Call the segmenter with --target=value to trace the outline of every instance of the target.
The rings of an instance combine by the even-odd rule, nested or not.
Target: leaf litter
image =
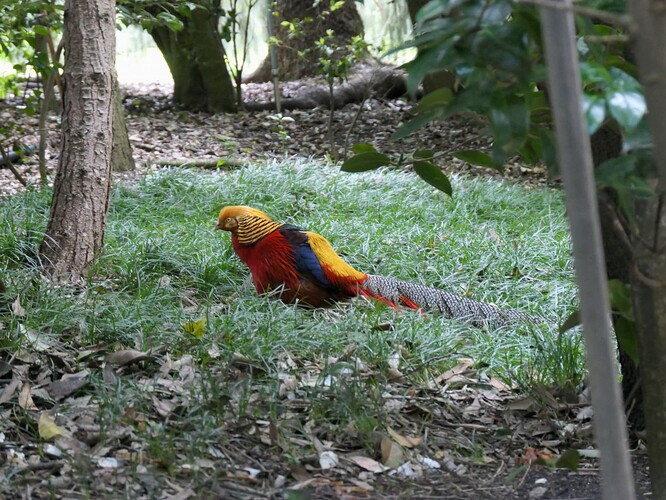
[[[426,484],[434,491],[455,476],[455,498],[512,498],[517,483],[497,481],[516,469],[553,471],[558,466],[597,474],[595,455],[574,450],[587,448],[590,441],[589,403],[549,407],[517,393],[508,385],[475,369],[473,360],[461,357],[453,367],[431,377],[432,383],[412,382],[409,376],[391,378],[391,370],[405,369],[393,350],[383,366],[371,366],[356,357],[357,345],[350,344],[340,355],[317,359],[300,359],[297,353],[278,352],[274,373],[240,355],[221,355],[218,364],[203,371],[190,353],[176,358],[163,349],[155,352],[60,343],[54,340],[48,353],[33,343],[25,348],[34,356],[4,360],[0,396],[0,416],[2,423],[0,482],[8,493],[30,485],[33,491],[44,491],[56,483],[62,497],[84,493],[109,495],[122,489],[137,498],[191,496],[204,490],[233,498],[258,498],[292,490],[338,498],[351,495],[369,496],[407,481],[413,485]],[[326,417],[312,410],[314,399],[333,407],[345,404],[336,400],[344,386],[371,381],[376,387],[374,394],[378,427],[365,431],[354,421]],[[205,411],[211,411],[207,429],[197,428]],[[109,415],[110,404],[121,405],[116,415]],[[190,424],[189,417],[196,413],[197,421]],[[192,440],[201,441],[194,450]]]

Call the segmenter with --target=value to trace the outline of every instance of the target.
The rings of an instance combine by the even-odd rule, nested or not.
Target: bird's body
[[[216,228],[231,232],[234,251],[251,272],[255,288],[259,294],[274,292],[285,302],[315,307],[327,306],[339,301],[359,296],[377,299],[397,308],[402,307],[438,311],[447,316],[471,321],[477,324],[503,324],[509,321],[522,320],[534,322],[532,317],[519,311],[511,310],[504,311],[492,304],[479,302],[428,286],[403,281],[392,278],[366,274],[356,270],[341,258],[324,237],[289,224],[283,224],[273,221],[264,213],[247,206],[228,206],[221,210]]]

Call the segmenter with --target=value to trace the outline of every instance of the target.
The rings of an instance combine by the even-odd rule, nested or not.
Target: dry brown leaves
[[[124,88],[128,131],[137,168],[136,172],[114,174],[117,180],[133,180],[156,169],[159,162],[210,161],[214,164],[219,159],[241,162],[264,163],[271,159],[293,156],[322,158],[329,154],[327,109],[293,110],[279,116],[272,112],[255,112],[236,115],[192,113],[174,109],[170,101],[172,86],[151,84]],[[490,140],[479,135],[482,125],[472,117],[451,118],[445,122],[430,124],[418,133],[399,142],[390,142],[389,138],[401,123],[410,118],[412,103],[404,100],[372,100],[363,103],[363,109],[353,129],[348,132],[360,105],[352,104],[336,111],[334,122],[337,158],[343,158],[345,149],[356,143],[370,143],[381,151],[398,158],[401,153],[421,149],[432,149],[438,151],[455,151],[461,149],[488,149]],[[8,101],[0,104],[0,120],[19,123],[23,129],[7,143],[17,142],[33,145],[39,144],[37,118],[25,116],[16,106],[21,102]],[[545,184],[545,171],[509,163],[502,176],[540,185]],[[53,115],[49,121],[47,165],[52,174],[57,166],[60,138],[59,117]],[[448,158],[439,165],[447,172],[468,172],[476,175],[501,176],[498,172],[488,169],[473,168],[453,158]],[[246,100],[272,101],[272,84],[247,84],[244,91]],[[8,169],[0,168],[0,196],[13,194],[23,189]],[[33,155],[17,166],[20,173],[32,183],[38,183],[37,156]],[[311,85],[322,84],[316,80],[280,83],[283,97],[293,97]]]
[[[279,352],[275,361],[278,369],[275,373],[239,354],[232,355],[203,372],[191,354],[172,357],[165,347],[146,352],[114,345],[82,345],[75,339],[60,339],[26,330],[24,346],[0,364],[0,457],[0,483],[9,493],[28,485],[36,492],[57,486],[64,497],[86,491],[109,495],[128,490],[136,498],[156,495],[187,498],[202,489],[234,497],[258,497],[286,489],[316,491],[334,495],[371,495],[380,479],[418,481],[448,476],[466,482],[471,468],[488,467],[488,483],[466,483],[466,491],[497,487],[491,473],[509,467],[552,463],[565,449],[584,446],[590,439],[590,412],[588,403],[564,404],[543,397],[540,401],[515,395],[515,391],[500,380],[475,370],[473,361],[462,357],[452,369],[431,376],[428,383],[412,381],[403,362],[403,347],[396,345],[385,367],[370,366],[357,357],[357,346],[351,345],[338,356],[315,360],[300,359],[296,353]],[[211,439],[193,455],[187,441],[193,434],[191,428],[181,435],[178,429],[187,427],[187,415],[198,405],[218,405],[216,421],[209,422]],[[348,387],[363,386],[366,409],[374,409],[382,427],[364,430],[353,413],[335,412],[350,403],[344,398]],[[163,436],[155,430],[171,426],[174,439],[163,457],[150,436]],[[210,376],[229,389],[221,400],[199,389]],[[113,400],[127,405],[108,415]],[[267,386],[277,388],[271,401],[265,400]],[[132,385],[136,390],[123,397],[123,388]]]

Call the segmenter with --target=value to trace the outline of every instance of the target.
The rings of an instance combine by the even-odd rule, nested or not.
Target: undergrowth
[[[399,356],[399,371],[416,386],[427,384],[462,357],[471,358],[476,369],[527,389],[534,386],[579,386],[585,376],[579,332],[558,336],[556,327],[575,307],[575,291],[562,195],[558,190],[518,186],[489,180],[453,177],[454,195],[451,199],[409,174],[384,171],[367,174],[341,174],[334,168],[299,160],[216,173],[165,169],[133,185],[116,185],[112,195],[104,249],[85,287],[56,287],[39,275],[38,248],[48,215],[48,192],[30,192],[0,201],[0,272],[7,288],[0,310],[0,349],[11,355],[24,346],[27,331],[85,346],[98,344],[166,353],[174,360],[189,354],[202,374],[188,417],[190,424],[204,428],[226,411],[206,397],[221,401],[261,392],[266,414],[280,410],[272,402],[280,385],[279,375],[285,372],[285,359],[292,359],[294,372],[306,373],[310,364],[333,363],[314,377],[313,388],[324,386],[330,369],[358,369],[339,360],[349,350],[376,373],[371,379],[336,386],[334,393],[312,390],[310,411],[312,418],[338,423],[355,419],[365,435],[380,423],[382,409],[373,396],[389,378],[392,357]],[[248,204],[276,218],[325,235],[348,262],[361,271],[424,283],[477,299],[545,316],[551,324],[538,330],[521,324],[489,332],[433,314],[404,313],[359,299],[327,310],[306,310],[257,296],[247,279],[248,273],[232,252],[228,234],[214,231],[218,210],[228,204]],[[226,386],[206,376],[207,369],[240,359],[253,368],[254,390],[242,385]],[[140,406],[141,388],[125,382],[124,392],[99,392],[100,406],[109,425],[128,404]],[[175,438],[170,429],[154,427],[143,429],[155,446]],[[202,337],[185,332],[184,325],[204,318]],[[11,303],[18,297],[25,315],[12,315]]]

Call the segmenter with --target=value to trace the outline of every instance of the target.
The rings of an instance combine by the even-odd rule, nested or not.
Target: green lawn
[[[158,389],[146,392],[146,380],[155,378],[157,366],[141,364],[141,371],[120,367],[115,388],[102,376],[102,359],[94,356],[125,348],[155,352],[160,366],[178,359],[174,374],[188,365],[193,378],[185,387],[187,403],[178,404],[168,422],[153,419],[136,431],[144,451],[168,468],[181,459],[171,451],[179,449],[185,460],[206,454],[211,438],[219,439],[219,424],[249,413],[275,417],[288,377],[296,377],[306,389],[309,418],[352,421],[366,435],[380,425],[385,414],[375,397],[397,368],[417,388],[467,356],[479,371],[529,389],[532,384],[555,386],[578,385],[584,376],[580,334],[577,330],[559,336],[555,326],[577,307],[562,193],[553,189],[524,187],[483,179],[453,178],[454,195],[451,199],[410,174],[388,171],[365,174],[341,174],[338,169],[311,161],[291,160],[215,173],[173,169],[160,171],[135,185],[117,186],[113,192],[104,251],[87,286],[76,288],[57,287],[39,276],[37,250],[48,212],[48,193],[33,192],[0,201],[0,270],[8,289],[0,309],[0,349],[3,359],[36,351],[35,337],[69,356],[70,370],[90,369],[88,391],[102,427],[110,430],[126,424],[126,409],[150,415]],[[328,310],[306,310],[257,296],[247,279],[248,273],[232,252],[228,234],[213,230],[220,207],[230,204],[248,204],[276,218],[325,235],[348,262],[361,271],[425,283],[475,298],[545,316],[553,325],[540,328],[519,325],[489,332],[432,314],[399,311],[359,299]],[[327,377],[358,369],[361,362],[372,375],[328,388]],[[201,338],[185,331],[184,324],[205,318],[205,331]],[[25,314],[12,314],[10,304],[18,297]],[[37,434],[34,421],[14,431]],[[250,377],[231,377],[235,370]]]

